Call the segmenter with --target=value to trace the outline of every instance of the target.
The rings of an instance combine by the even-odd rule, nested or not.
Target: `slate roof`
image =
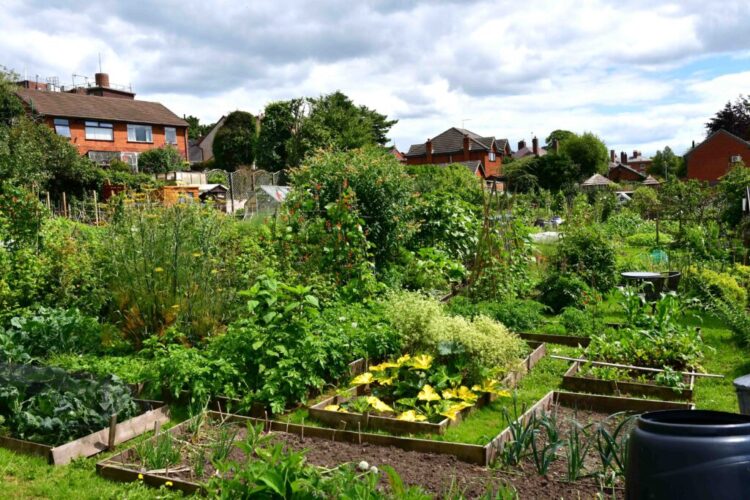
[[[16,91],[17,95],[38,114],[46,116],[89,119],[173,126],[188,126],[187,122],[176,115],[160,103],[155,102],[72,93],[34,90],[21,88]]]
[[[582,183],[582,186],[604,186],[609,185],[614,183],[611,180],[599,174],[595,174]]]
[[[616,170],[614,169],[622,168],[635,174],[645,179],[646,175],[639,171],[634,169],[628,165],[620,162],[616,162],[614,163],[610,163],[609,166],[609,171]]]
[[[463,151],[463,143],[464,135],[468,135],[470,142],[470,151],[489,151],[496,140],[494,136],[484,137],[465,129],[453,127],[431,139],[432,144],[433,154],[443,154]],[[426,147],[425,143],[411,145],[405,156],[421,156],[426,154]],[[502,151],[499,147],[497,151]]]
[[[659,181],[650,175],[641,183],[644,185],[657,186],[661,184]]]
[[[483,169],[482,162],[478,160],[475,161],[469,161],[459,162],[457,163],[463,165],[467,168],[475,175],[479,170],[484,178],[484,173]]]
[[[522,158],[528,156],[534,155],[533,151],[533,147],[527,146],[518,150],[513,154],[513,158],[517,159]],[[547,151],[544,147],[539,147],[539,157],[547,155]]]

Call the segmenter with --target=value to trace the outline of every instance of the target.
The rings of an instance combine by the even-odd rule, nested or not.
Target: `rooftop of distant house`
[[[424,143],[416,144],[411,145],[409,149],[404,155],[409,157],[426,155],[426,149],[427,143],[431,144],[433,155],[445,154],[461,152],[464,150],[464,138],[469,137],[469,151],[490,151],[494,142],[498,152],[502,152],[507,144],[507,139],[497,139],[493,136],[482,136],[466,129],[453,127],[447,130]]]
[[[48,83],[43,83],[26,80],[18,82],[19,87],[16,93],[34,113],[44,116],[116,121],[159,125],[180,126],[188,126],[188,123],[160,103],[148,101],[136,100],[132,89],[110,86],[108,74],[96,73],[96,85],[63,87]]]

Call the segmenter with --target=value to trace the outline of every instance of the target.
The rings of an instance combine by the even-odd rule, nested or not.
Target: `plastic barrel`
[[[750,499],[750,416],[705,410],[671,410],[646,413],[639,417],[631,434],[626,479],[626,498],[631,499],[692,499]]]
[[[744,415],[750,415],[750,375],[745,375],[735,379],[733,383],[737,394],[739,409],[740,413]]]

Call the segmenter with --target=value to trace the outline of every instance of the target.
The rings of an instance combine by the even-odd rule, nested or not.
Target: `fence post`
[[[233,172],[228,172],[227,174],[228,178],[230,199],[231,214],[233,217],[235,213],[234,208],[234,197],[233,176]]]
[[[66,217],[68,216],[67,203],[66,198],[66,194],[64,191],[62,194],[63,214],[63,216]]]
[[[95,222],[98,226],[99,223],[98,204],[97,193],[95,189],[93,192],[94,208]]]
[[[47,208],[51,213],[51,203],[50,194],[48,190],[46,193],[46,204]]]

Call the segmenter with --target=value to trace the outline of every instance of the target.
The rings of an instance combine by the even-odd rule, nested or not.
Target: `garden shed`
[[[266,213],[272,213],[283,203],[291,188],[287,186],[260,185],[251,195],[245,205],[245,216],[248,217]]]
[[[599,174],[595,174],[589,178],[581,184],[581,189],[586,190],[592,190],[605,189],[609,186],[614,184],[611,180]]]

